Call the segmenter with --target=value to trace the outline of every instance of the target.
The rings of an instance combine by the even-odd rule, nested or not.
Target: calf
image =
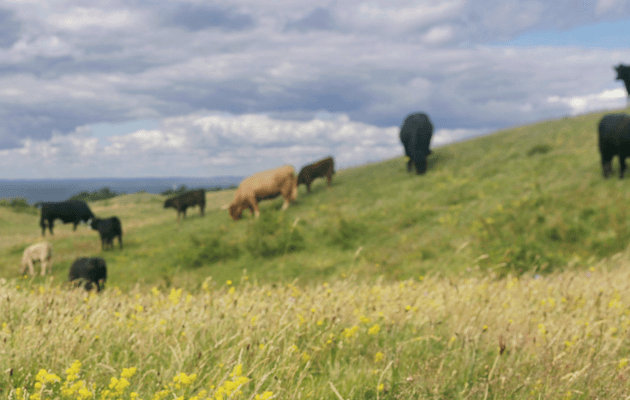
[[[327,184],[330,188],[333,173],[335,173],[334,168],[334,161],[333,157],[328,157],[326,158],[306,166],[302,168],[297,178],[297,185],[304,183],[307,188],[307,192],[310,193],[310,188],[311,184],[316,178],[325,176],[327,179]]]
[[[260,213],[258,206],[258,201],[265,199],[271,199],[276,197],[282,195],[284,199],[282,210],[288,208],[289,202],[297,200],[297,180],[295,176],[295,172],[292,166],[286,165],[272,170],[260,172],[249,177],[242,181],[237,189],[232,203],[223,208],[229,208],[229,213],[233,220],[239,220],[244,209],[249,208],[252,214],[258,217]]]
[[[80,258],[74,261],[69,272],[69,281],[71,282],[79,280],[84,283],[84,288],[88,291],[92,289],[92,285],[95,284],[98,292],[104,289],[105,283],[107,279],[107,270],[105,261],[101,258],[87,258]]]
[[[618,154],[620,164],[619,177],[623,178],[626,167],[625,158],[630,156],[630,116],[621,112],[616,114],[607,114],[601,120],[598,127],[599,150],[600,150],[604,178],[607,178],[612,171],[612,158]]]
[[[166,200],[164,204],[164,208],[173,208],[177,210],[177,216],[179,221],[180,215],[183,211],[184,219],[186,216],[186,208],[191,207],[198,205],[200,209],[201,216],[204,216],[205,202],[205,189],[199,189],[184,193],[180,195]]]
[[[86,222],[95,217],[85,202],[77,200],[68,200],[61,202],[50,202],[42,203],[40,225],[42,228],[42,235],[45,235],[46,223],[47,221],[50,233],[53,234],[54,219],[61,219],[64,224],[72,222],[75,227],[72,229],[76,231],[77,224],[82,221]]]
[[[102,248],[104,251],[106,247],[113,248],[113,238],[118,237],[120,249],[124,248],[123,247],[122,240],[122,230],[121,223],[118,217],[114,216],[109,218],[105,219],[94,218],[91,223],[91,228],[98,231],[101,239],[102,244]]]
[[[46,270],[51,267],[52,247],[49,242],[39,242],[28,247],[24,250],[21,265],[20,274],[23,275],[28,267],[30,275],[34,277],[35,273],[33,263],[38,261],[41,262],[41,273],[42,277],[46,274]]]

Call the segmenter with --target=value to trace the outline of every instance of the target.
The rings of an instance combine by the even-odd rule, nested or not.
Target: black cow
[[[599,145],[603,170],[603,175],[606,179],[612,171],[612,158],[618,154],[620,165],[619,178],[623,178],[626,167],[625,158],[630,156],[630,116],[622,113],[616,114],[607,114],[601,120],[598,127]]]
[[[99,293],[104,288],[107,278],[107,273],[106,262],[101,258],[87,258],[83,257],[75,260],[72,265],[69,272],[69,281],[71,282],[79,280],[84,283],[85,290],[91,290],[94,283]]]
[[[407,116],[400,130],[400,139],[403,144],[406,156],[410,157],[407,166],[407,168],[410,173],[413,165],[415,165],[417,174],[422,174],[426,172],[427,163],[426,158],[432,152],[429,148],[431,139],[433,132],[433,126],[428,116],[423,113],[417,113]]]
[[[98,231],[101,239],[102,244],[102,248],[104,251],[106,247],[113,248],[113,241],[115,237],[118,237],[120,248],[121,250],[123,248],[122,239],[122,230],[121,223],[118,217],[115,216],[105,219],[94,218],[91,223],[91,228]]]
[[[48,222],[48,227],[51,234],[53,234],[54,219],[61,219],[64,224],[72,222],[74,226],[73,230],[76,230],[78,223],[82,221],[86,222],[95,217],[85,202],[77,200],[68,200],[61,202],[48,202],[42,203],[40,225],[42,228],[42,235],[45,235],[46,221]]]
[[[200,212],[201,216],[204,216],[205,202],[205,189],[199,189],[197,190],[189,191],[180,195],[166,200],[164,204],[164,208],[173,208],[177,210],[177,216],[179,221],[181,211],[186,218],[186,208],[198,205],[200,208]]]
[[[307,188],[307,192],[310,193],[310,188],[311,184],[316,178],[325,176],[327,179],[327,185],[330,186],[331,185],[332,175],[335,173],[334,168],[334,161],[333,157],[328,157],[326,158],[306,166],[302,168],[297,178],[297,185],[304,183]]]
[[[616,80],[622,80],[624,83],[627,91],[627,95],[630,96],[630,66],[626,66],[626,65],[621,64],[613,68],[616,70],[617,74]]]

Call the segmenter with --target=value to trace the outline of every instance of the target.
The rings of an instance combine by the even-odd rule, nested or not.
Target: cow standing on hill
[[[427,166],[427,157],[431,154],[430,143],[433,132],[433,126],[428,116],[423,113],[417,113],[407,116],[400,130],[400,139],[404,147],[405,155],[409,157],[407,168],[410,173],[413,165],[415,165],[417,174],[425,174]]]
[[[334,168],[334,161],[333,157],[328,157],[326,158],[306,166],[302,168],[297,178],[297,185],[304,183],[307,188],[307,192],[310,193],[310,188],[311,184],[316,178],[325,176],[327,179],[327,184],[330,188],[333,173],[335,173]]]
[[[612,171],[612,158],[618,154],[620,164],[619,177],[623,178],[626,167],[625,158],[630,156],[630,116],[621,112],[616,114],[608,114],[603,117],[600,122],[598,128],[599,147],[604,178],[607,178]]]
[[[94,218],[94,215],[84,201],[76,200],[69,200],[61,202],[48,202],[42,203],[40,225],[42,228],[42,235],[45,235],[46,223],[47,221],[50,233],[53,234],[54,219],[61,219],[64,224],[72,222],[74,225],[73,230],[76,231],[77,224],[82,221],[86,222]]]
[[[204,216],[205,202],[205,189],[199,189],[197,190],[189,191],[177,196],[166,200],[164,204],[164,208],[173,208],[177,210],[177,215],[178,221],[180,217],[180,213],[183,213],[185,219],[186,217],[186,208],[191,207],[198,205],[200,209],[201,216]]]
[[[104,251],[106,247],[113,249],[113,241],[115,237],[118,237],[120,249],[124,248],[123,247],[122,238],[122,228],[121,223],[118,217],[115,216],[105,219],[94,218],[91,223],[91,228],[98,231],[101,239],[102,244],[102,248]]]
[[[616,70],[617,74],[616,80],[621,80],[624,82],[627,92],[627,96],[629,96],[630,98],[630,66],[626,66],[626,65],[621,64],[613,68]]]
[[[93,284],[96,285],[97,292],[100,292],[104,287],[107,277],[107,271],[106,262],[101,258],[87,258],[80,258],[74,261],[69,272],[69,281],[71,282],[79,280],[84,282],[84,288],[88,291],[92,289]]]
[[[257,218],[260,214],[258,206],[258,201],[266,199],[272,199],[282,194],[284,201],[282,210],[288,208],[289,202],[297,200],[297,180],[295,176],[295,172],[292,166],[286,165],[276,169],[260,172],[249,177],[242,181],[236,191],[234,199],[231,204],[222,208],[229,208],[229,213],[233,220],[238,220],[242,217],[242,213],[245,209],[249,208],[252,214]]]
[[[41,262],[41,275],[44,276],[47,270],[51,268],[52,248],[50,243],[45,241],[31,245],[24,250],[21,265],[20,274],[25,274],[27,267],[31,276],[35,275],[33,262]]]

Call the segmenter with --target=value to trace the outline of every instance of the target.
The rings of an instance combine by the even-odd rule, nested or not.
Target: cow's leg
[[[290,196],[283,196],[284,201],[282,206],[281,209],[282,211],[286,210],[289,206],[290,200]]]
[[[309,181],[305,182],[307,189],[307,193],[310,193],[311,192],[310,185],[311,187],[311,183],[312,182]]]
[[[122,234],[120,234],[119,236],[118,234],[119,246],[122,251],[123,247],[122,238]]]
[[[43,219],[40,219],[40,225],[42,229],[42,236],[45,236],[45,232],[46,226],[45,219],[41,218]]]
[[[48,224],[49,230],[52,236],[53,233],[54,219],[48,219]]]
[[[331,186],[332,178],[332,171],[328,171],[328,172],[326,176],[327,180],[327,186],[329,187]]]
[[[49,253],[42,262],[42,269],[41,273],[43,277],[44,276],[51,266],[51,262],[52,254]]]
[[[73,222],[73,231],[77,231],[76,230],[78,223],[79,222]]]
[[[206,215],[204,213],[205,205],[201,204],[200,207],[200,212],[201,216],[202,216]]]
[[[625,161],[626,155],[624,154],[625,155],[620,154],[619,156],[620,168],[619,178],[622,179],[624,176],[626,165]]]
[[[250,210],[252,210],[252,212],[255,218],[258,218],[260,214],[260,213],[257,201],[254,197],[253,199],[250,199],[249,204]]]
[[[33,276],[35,276],[35,272],[33,262],[32,257],[29,255],[27,263],[30,275]]]
[[[411,172],[412,171],[413,161],[410,157],[407,163],[407,172]]]

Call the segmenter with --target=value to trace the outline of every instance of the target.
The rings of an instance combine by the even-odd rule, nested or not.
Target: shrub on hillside
[[[111,191],[109,187],[104,187],[100,189],[93,192],[85,191],[79,193],[66,200],[78,200],[87,202],[101,200],[110,199],[121,194],[116,192]]]
[[[12,209],[15,212],[22,213],[26,213],[35,215],[39,214],[37,208],[28,204],[27,200],[24,198],[2,198],[0,201],[0,206]]]
[[[203,240],[191,235],[190,239],[194,246],[192,250],[185,253],[183,263],[186,268],[197,268],[224,260],[239,258],[241,251],[237,244],[227,243],[218,236],[218,234],[214,234],[209,237],[203,239]]]
[[[331,246],[337,246],[344,250],[355,250],[359,243],[360,236],[366,231],[366,226],[362,223],[356,220],[339,217],[335,223],[325,229],[325,237],[328,237],[328,241]]]
[[[266,212],[261,214],[257,220],[250,221],[247,230],[247,237],[245,241],[245,246],[246,250],[256,257],[270,258],[287,253],[302,250],[305,246],[305,242],[300,230],[299,218],[292,223],[285,218],[286,213]]]

